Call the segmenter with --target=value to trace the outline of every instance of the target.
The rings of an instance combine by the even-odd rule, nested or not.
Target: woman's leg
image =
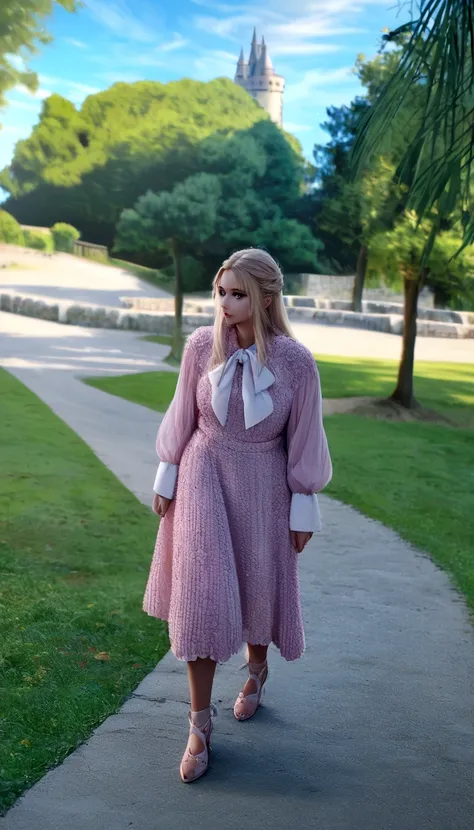
[[[268,645],[257,645],[248,643],[249,663],[260,665],[264,664],[267,658]],[[248,679],[243,690],[245,695],[255,694],[258,689],[254,680]]]
[[[213,682],[216,666],[216,662],[208,658],[198,658],[197,660],[187,663],[188,671],[188,678],[190,691],[191,707],[191,712],[204,712],[201,716],[202,721],[206,719],[205,710],[210,707]],[[194,734],[191,737],[191,742],[189,746],[191,753],[198,754],[203,751],[202,741]]]

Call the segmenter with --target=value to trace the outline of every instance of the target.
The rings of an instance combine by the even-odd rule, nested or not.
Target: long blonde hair
[[[215,303],[215,313],[213,347],[210,359],[210,369],[226,360],[224,341],[226,325],[219,300],[218,288],[220,278],[225,270],[232,270],[240,289],[250,297],[250,306],[253,322],[258,359],[263,365],[268,358],[267,339],[269,334],[282,334],[296,340],[291,329],[283,299],[283,289],[284,279],[280,267],[268,252],[259,248],[248,248],[233,253],[220,267],[212,283],[212,297]],[[270,304],[265,309],[263,297],[272,296]]]

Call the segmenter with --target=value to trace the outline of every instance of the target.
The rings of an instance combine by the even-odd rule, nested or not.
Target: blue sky
[[[184,77],[205,81],[221,76],[233,78],[238,55],[243,45],[247,58],[254,25],[259,36],[264,35],[275,70],[287,80],[284,101],[284,126],[298,137],[308,158],[312,158],[313,144],[326,142],[327,136],[320,126],[325,119],[327,106],[347,104],[362,90],[352,71],[358,53],[371,57],[377,52],[383,28],[398,25],[409,17],[394,0],[268,0],[261,2],[198,0],[84,0],[83,7],[74,15],[58,7],[48,25],[55,42],[41,48],[41,53],[31,61],[31,67],[39,74],[40,88],[34,96],[20,87],[7,94],[8,106],[0,115],[3,129],[0,133],[0,168],[9,163],[16,141],[28,136],[39,115],[42,102],[52,91],[66,96],[79,107],[86,96],[106,88],[117,81],[157,80],[163,83]]]

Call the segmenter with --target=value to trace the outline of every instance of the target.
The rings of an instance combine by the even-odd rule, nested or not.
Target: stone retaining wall
[[[284,295],[283,300],[289,316],[291,316],[291,309],[298,309],[331,310],[351,312],[351,302],[343,300],[336,300],[324,298],[305,297],[297,295]],[[426,320],[443,323],[454,323],[462,325],[474,325],[474,312],[461,312],[457,311],[425,308],[420,308],[418,314],[418,320]],[[120,297],[124,306],[135,310],[148,311],[167,311],[172,312],[174,308],[174,298],[152,298]],[[398,315],[403,317],[403,304],[375,301],[362,301],[362,312],[367,315],[390,316]],[[189,297],[184,299],[183,310],[193,313],[204,313],[214,315],[214,304],[207,299],[194,299]],[[380,330],[386,331],[386,327],[383,323]]]
[[[317,298],[328,298],[332,300],[340,300],[351,301],[352,293],[355,275],[331,275],[309,274],[300,274],[302,282],[302,289],[307,296]],[[368,301],[397,302],[403,303],[403,296],[396,294],[388,288],[365,288],[362,296]],[[430,289],[426,287],[420,292],[419,303],[420,307],[434,308],[434,296]]]
[[[172,334],[174,326],[174,309],[169,308],[172,301],[166,299],[150,300],[144,298],[139,302],[142,306],[146,301],[148,311],[126,307],[119,309],[69,301],[56,301],[46,297],[20,294],[12,289],[4,289],[0,295],[0,310],[66,324],[102,328],[133,330],[161,334]],[[344,308],[330,308],[336,302],[302,297],[284,297],[289,319],[372,330],[400,335],[403,330],[403,318],[401,314],[376,313],[370,312],[355,313]],[[458,338],[474,338],[474,325],[470,324],[474,315],[466,313],[452,312],[461,315],[463,322],[441,322],[423,319],[418,320],[418,334],[424,336]],[[183,330],[186,335],[199,326],[212,324],[214,319],[213,304],[194,301],[185,301],[183,312]],[[156,303],[161,305],[156,311],[149,308]],[[164,309],[163,303],[169,304]]]

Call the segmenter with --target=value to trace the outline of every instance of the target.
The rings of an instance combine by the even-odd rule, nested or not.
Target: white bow
[[[245,427],[247,429],[257,424],[273,412],[273,402],[271,396],[266,390],[274,383],[275,377],[271,371],[260,363],[256,354],[251,348],[247,349],[241,348],[232,354],[228,360],[212,370],[208,373],[212,387],[212,407],[221,425],[225,425],[233,379],[238,361],[243,364],[242,397],[243,398]]]

